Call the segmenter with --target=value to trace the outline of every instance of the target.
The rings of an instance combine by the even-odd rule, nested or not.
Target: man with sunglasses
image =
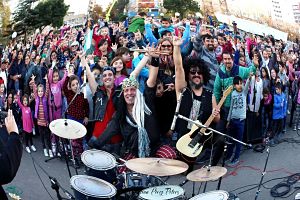
[[[211,91],[202,86],[207,85],[210,78],[209,70],[204,61],[199,59],[189,59],[185,64],[185,69],[183,66],[182,59],[180,51],[180,45],[182,44],[182,40],[178,38],[174,38],[173,42],[174,48],[173,54],[175,67],[175,87],[177,98],[179,98],[179,94],[183,91],[183,95],[181,101],[181,106],[179,110],[180,114],[194,121],[198,120],[203,124],[207,121],[211,114],[213,114],[214,118],[213,122],[218,122],[220,118],[219,111],[217,108],[215,99]],[[222,155],[223,149],[223,139],[218,135],[213,135],[212,142],[211,144],[214,144],[214,154],[212,160],[212,165],[217,165],[219,160]],[[190,131],[193,124],[183,120],[179,119],[176,125],[175,130],[178,134],[179,138]],[[195,159],[182,156],[183,160],[184,160],[190,164],[190,170],[192,170]],[[199,133],[199,129],[195,132],[195,133]]]
[[[111,120],[114,113],[117,105],[117,101],[120,91],[116,88],[114,84],[116,71],[113,67],[107,66],[103,68],[102,76],[103,78],[103,86],[100,86],[97,82],[94,75],[91,71],[84,56],[82,56],[81,59],[82,66],[85,67],[89,84],[93,97],[93,109],[94,107],[93,115],[94,127],[92,133],[93,137],[98,138],[102,134],[110,120]],[[105,147],[106,151],[115,153],[119,154],[121,145],[122,138],[120,134],[116,134],[108,143]]]

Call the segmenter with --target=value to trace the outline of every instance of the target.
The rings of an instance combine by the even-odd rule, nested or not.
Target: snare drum
[[[116,188],[111,184],[103,180],[94,177],[83,175],[75,175],[70,179],[70,183],[72,188],[74,191],[75,199],[78,200],[115,200],[114,196],[116,195]]]
[[[184,195],[184,189],[178,186],[174,185],[162,185],[164,186],[159,186],[145,189],[140,192],[139,199],[144,200],[184,200],[186,199]]]
[[[116,160],[114,156],[104,151],[92,149],[93,150],[87,150],[82,153],[81,158],[82,161],[85,165],[87,167],[86,172],[87,175],[99,178],[109,182],[112,183],[116,180]]]
[[[189,199],[191,200],[228,200],[229,196],[228,192],[221,190],[215,190],[217,191],[212,191],[198,195],[197,195],[192,198]]]

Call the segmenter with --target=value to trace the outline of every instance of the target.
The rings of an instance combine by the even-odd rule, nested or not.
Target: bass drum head
[[[110,198],[115,196],[116,194],[116,188],[111,184],[103,180],[94,177],[83,175],[76,175],[72,177],[71,176],[70,183],[71,185],[74,190],[82,194],[90,197],[101,198]]]
[[[228,200],[229,196],[228,192],[221,190],[215,190],[217,191],[212,191],[205,193],[195,196],[194,197],[189,199],[190,200]]]
[[[178,186],[174,185],[161,185],[163,186],[159,186],[145,189],[140,192],[139,198],[143,200],[165,200],[174,199],[178,199],[183,196],[184,196],[184,189]]]
[[[116,160],[114,156],[104,151],[92,149],[93,150],[88,150],[84,151],[81,155],[81,159],[84,164],[88,167],[95,170],[99,170],[103,171],[111,169],[115,167],[116,165]]]

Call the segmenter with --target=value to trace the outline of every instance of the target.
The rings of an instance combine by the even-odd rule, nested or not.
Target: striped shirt
[[[45,115],[44,111],[43,104],[42,100],[40,100],[38,110],[38,115],[37,124],[40,126],[47,126],[47,121],[46,123]]]

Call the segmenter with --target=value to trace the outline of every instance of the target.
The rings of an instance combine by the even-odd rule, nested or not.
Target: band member
[[[108,140],[109,141],[115,134],[121,133],[123,137],[124,154],[131,154],[135,157],[144,157],[153,156],[159,144],[160,137],[158,130],[154,106],[154,100],[156,92],[156,80],[158,71],[158,67],[150,66],[149,77],[146,83],[144,94],[141,93],[138,88],[138,83],[136,79],[137,73],[134,72],[130,77],[123,80],[122,85],[122,94],[120,97],[116,112],[101,136],[96,140],[90,140],[89,145],[100,150]],[[145,57],[149,59],[150,58],[146,53]]]
[[[181,102],[181,106],[179,112],[180,114],[193,120],[198,120],[204,124],[212,113],[214,117],[214,122],[218,122],[220,118],[219,110],[216,103],[215,99],[211,91],[202,87],[207,84],[210,78],[209,69],[202,60],[196,60],[192,59],[187,61],[184,69],[183,66],[182,59],[180,51],[180,45],[182,44],[182,40],[178,38],[174,37],[173,41],[174,49],[173,58],[174,56],[175,70],[175,87],[177,98],[178,99],[181,92],[186,89],[183,94]],[[211,165],[217,165],[219,160],[222,155],[223,147],[223,140],[221,136],[214,134],[211,141],[215,149]],[[186,121],[179,119],[177,123],[175,131],[177,132],[179,137],[189,132],[193,124],[189,123]],[[183,155],[183,159],[191,164],[194,160],[191,158],[187,158]],[[199,129],[195,132],[199,133]],[[190,164],[190,171],[192,167]]]
[[[5,120],[5,124],[6,128],[2,127],[0,129],[0,164],[1,162],[0,169],[0,199],[2,200],[6,200],[8,199],[1,185],[7,184],[12,181],[16,174],[20,165],[22,154],[22,150],[23,150],[21,141],[19,137],[19,133],[18,128],[11,110],[10,111],[9,109],[7,118]]]

